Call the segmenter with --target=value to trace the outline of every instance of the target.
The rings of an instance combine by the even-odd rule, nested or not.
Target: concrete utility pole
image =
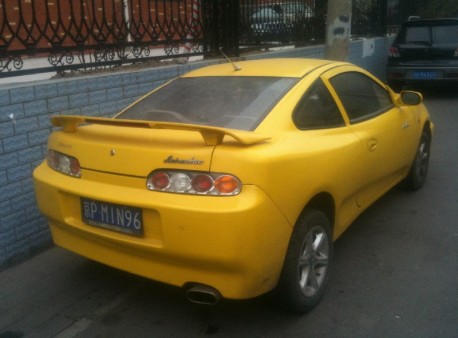
[[[326,59],[342,61],[347,61],[350,43],[352,7],[352,0],[328,0],[328,2],[326,32],[326,38],[325,55]]]

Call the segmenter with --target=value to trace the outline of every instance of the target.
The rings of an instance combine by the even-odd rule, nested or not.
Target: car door
[[[328,80],[334,91],[347,117],[350,128],[360,140],[363,149],[361,159],[354,164],[359,166],[358,170],[362,176],[360,180],[362,185],[357,195],[357,206],[363,206],[371,202],[385,192],[401,179],[410,166],[412,150],[410,145],[415,142],[408,142],[409,139],[415,137],[413,116],[409,108],[396,106],[390,94],[382,84],[370,75],[356,70],[349,66],[343,73],[341,69],[328,74]]]

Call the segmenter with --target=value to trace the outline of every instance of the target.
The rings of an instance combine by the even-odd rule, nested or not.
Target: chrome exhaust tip
[[[221,300],[221,295],[218,290],[212,287],[204,285],[197,284],[186,290],[186,294],[187,298],[190,302],[198,304],[211,305],[215,305]]]

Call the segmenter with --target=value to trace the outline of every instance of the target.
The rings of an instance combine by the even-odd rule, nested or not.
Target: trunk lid
[[[242,144],[248,145],[266,141],[270,137],[258,133],[228,130],[221,128],[191,125],[144,121],[120,120],[104,118],[95,118],[75,116],[54,116],[52,122],[54,126],[62,127],[62,130],[52,134],[49,140],[49,148],[76,157],[83,169],[128,176],[145,177],[158,168],[180,169],[206,171],[210,170],[212,156],[215,146],[223,142],[223,138],[227,136]]]

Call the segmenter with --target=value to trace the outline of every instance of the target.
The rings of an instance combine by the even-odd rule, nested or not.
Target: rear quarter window
[[[314,129],[333,128],[346,125],[340,111],[332,96],[323,82],[319,79],[309,88],[295,108],[293,115],[293,121],[298,129]]]

